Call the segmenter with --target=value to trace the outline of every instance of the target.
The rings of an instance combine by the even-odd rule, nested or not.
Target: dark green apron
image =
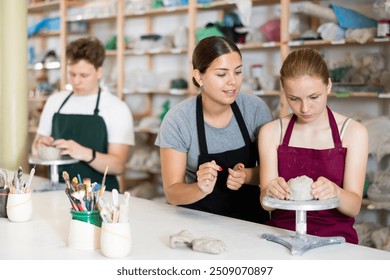
[[[73,91],[69,94],[53,117],[52,124],[52,138],[57,139],[73,140],[81,145],[95,150],[102,153],[107,153],[108,143],[108,135],[106,125],[103,118],[98,115],[99,111],[99,104],[101,91],[99,87],[96,104],[93,115],[71,114],[61,114],[60,111],[65,104],[73,94]],[[81,160],[79,163],[68,165],[60,165],[58,168],[62,183],[62,171],[67,171],[71,179],[78,176],[79,173],[82,178],[90,178],[92,182],[102,183],[103,174],[97,171]],[[119,189],[119,185],[115,176],[111,175],[106,175],[106,190],[110,191],[114,188]]]

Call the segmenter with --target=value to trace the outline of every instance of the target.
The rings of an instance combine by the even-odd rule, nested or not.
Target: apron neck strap
[[[94,115],[98,115],[99,111],[99,105],[100,99],[101,89],[99,86],[98,93],[96,104],[94,111]]]
[[[98,115],[99,111],[99,105],[100,99],[101,89],[99,86],[98,93],[98,94],[95,107],[94,111],[94,115]],[[73,94],[74,94],[74,91],[72,91],[66,98],[61,105],[58,110],[57,113],[59,113],[62,108]]]
[[[206,137],[205,132],[204,121],[202,103],[202,97],[200,93],[197,97],[196,106],[196,114],[197,126],[198,138],[200,153],[203,154],[208,154],[208,151],[206,141],[205,142]]]
[[[74,93],[73,90],[66,98],[61,105],[58,110],[57,113],[59,113],[62,108],[69,99]]]
[[[200,153],[203,154],[208,154],[204,122],[204,120],[202,102],[202,97],[200,93],[197,97],[196,106],[196,114],[197,126],[198,138]],[[250,144],[251,143],[251,139],[245,124],[245,122],[240,111],[238,106],[236,102],[235,102],[231,104],[231,106],[232,110],[237,122],[240,129],[242,135],[246,144]]]

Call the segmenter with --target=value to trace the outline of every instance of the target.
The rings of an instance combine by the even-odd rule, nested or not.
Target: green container
[[[91,224],[92,224],[98,227],[101,227],[102,223],[102,219],[100,215],[100,210],[84,211],[75,211],[71,210],[72,218],[73,220],[77,220]]]

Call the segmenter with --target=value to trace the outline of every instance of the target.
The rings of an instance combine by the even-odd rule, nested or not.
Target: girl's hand
[[[323,200],[338,196],[340,189],[337,185],[328,179],[324,177],[320,176],[312,185],[312,194],[315,199]]]
[[[271,181],[266,189],[266,195],[282,200],[291,198],[290,197],[290,189],[287,183],[284,178],[281,177],[277,177]]]
[[[198,170],[196,174],[197,174],[197,180],[199,189],[204,193],[209,194],[213,191],[216,181],[217,181],[218,171],[221,171],[222,169],[219,165],[218,166],[214,160],[213,161],[204,163],[200,165]]]
[[[234,190],[239,190],[244,183],[246,178],[245,166],[241,163],[237,163],[233,168],[234,169],[229,168],[228,171],[229,173],[226,184],[229,189]]]

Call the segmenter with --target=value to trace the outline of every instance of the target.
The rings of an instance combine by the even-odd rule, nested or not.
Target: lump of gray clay
[[[182,231],[178,233],[171,236],[170,237],[170,246],[171,248],[186,247],[192,247],[192,241],[194,238],[194,237],[190,232],[186,230],[182,230]]]
[[[211,237],[207,237],[195,238],[192,233],[187,230],[183,230],[171,236],[170,237],[170,248],[188,247],[192,249],[193,251],[212,254],[219,254],[224,252],[227,250],[226,246],[223,241]]]
[[[192,242],[192,248],[194,251],[212,254],[220,254],[226,251],[227,250],[226,246],[223,241],[219,240],[209,237],[201,237],[203,238],[194,239]]]
[[[297,201],[301,201],[310,200],[314,198],[311,194],[311,187],[313,183],[312,179],[304,175],[305,176],[300,176],[295,178],[289,179],[288,184],[290,188],[290,196],[289,200]]]

